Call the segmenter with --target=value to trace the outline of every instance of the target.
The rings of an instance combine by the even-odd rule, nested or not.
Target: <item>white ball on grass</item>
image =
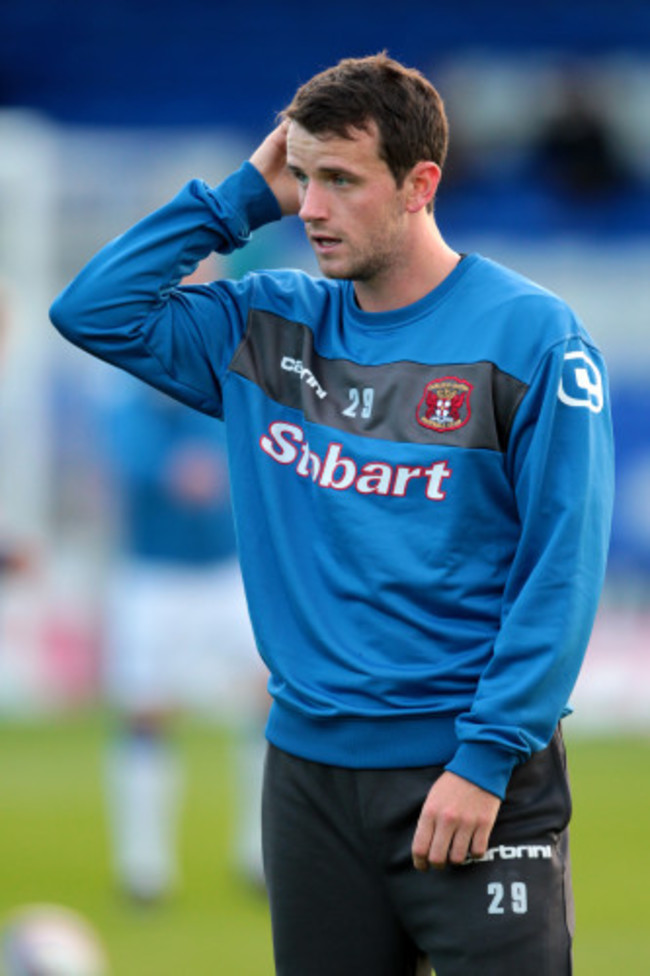
[[[0,956],[2,976],[108,976],[107,959],[99,937],[89,922],[76,912],[63,906],[44,904],[35,904],[16,909],[5,922],[0,933]]]

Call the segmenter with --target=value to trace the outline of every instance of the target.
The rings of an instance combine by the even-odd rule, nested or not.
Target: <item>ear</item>
[[[437,164],[431,161],[420,161],[415,165],[406,178],[405,182],[406,194],[406,208],[408,212],[415,213],[427,207],[435,196],[441,177],[441,169]]]

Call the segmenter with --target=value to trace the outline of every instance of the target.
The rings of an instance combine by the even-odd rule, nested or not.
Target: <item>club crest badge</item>
[[[446,376],[432,381],[427,384],[416,410],[417,421],[422,426],[439,433],[444,433],[457,430],[467,424],[471,415],[470,397],[474,386],[466,380],[451,376]]]

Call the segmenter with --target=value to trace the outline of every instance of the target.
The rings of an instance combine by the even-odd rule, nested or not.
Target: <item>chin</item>
[[[320,261],[319,259],[318,263],[320,270],[325,277],[332,279],[349,280],[352,276],[350,270],[343,267],[330,265],[325,261]]]
[[[353,276],[343,270],[331,269],[320,267],[324,277],[334,280],[351,280]]]

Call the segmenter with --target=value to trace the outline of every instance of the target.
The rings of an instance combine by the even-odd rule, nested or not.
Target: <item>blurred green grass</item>
[[[230,972],[242,976],[270,976],[273,972],[268,911],[264,897],[244,886],[233,872],[230,851],[233,824],[232,781],[227,733],[219,727],[187,721],[179,728],[179,741],[187,766],[187,793],[182,828],[183,885],[176,898],[160,908],[137,910],[122,902],[113,887],[106,850],[102,775],[103,751],[107,728],[106,718],[100,713],[71,715],[52,721],[0,723],[0,918],[17,905],[41,900],[67,905],[83,913],[100,932],[110,956],[113,976],[178,976],[179,971],[201,976]],[[615,971],[630,976],[650,974],[650,844],[647,837],[650,808],[650,737],[585,738],[569,732],[568,743],[574,798],[572,841],[577,910],[575,976],[604,976]]]
[[[273,973],[267,902],[261,894],[242,884],[233,870],[230,848],[233,814],[231,761],[226,733],[213,725],[182,724],[179,729],[179,747],[186,763],[186,792],[181,835],[182,887],[172,901],[155,908],[136,908],[122,900],[113,883],[108,860],[103,800],[103,762],[108,723],[102,714],[75,715],[44,723],[0,724],[0,918],[17,905],[44,901],[67,905],[84,914],[100,933],[111,959],[111,976],[178,976],[182,971],[200,976],[223,972],[246,976],[265,976]]]
[[[621,976],[646,976],[650,971],[650,851],[650,735],[633,738],[621,736],[593,739],[574,735],[568,735],[568,748],[574,804],[572,831],[572,856],[577,917],[577,929],[575,946],[576,976],[603,976],[617,972]]]

